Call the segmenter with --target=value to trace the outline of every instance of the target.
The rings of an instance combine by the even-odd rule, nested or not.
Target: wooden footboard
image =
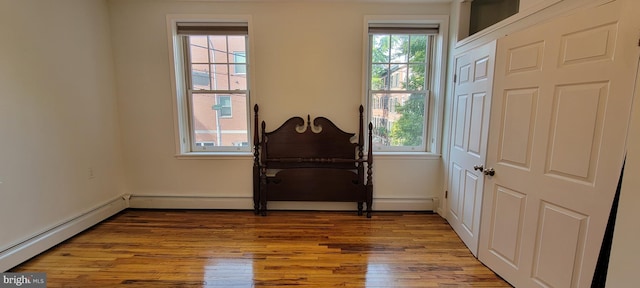
[[[351,142],[356,134],[344,132],[328,119],[323,117],[316,117],[312,123],[308,115],[306,123],[302,117],[292,117],[275,130],[267,133],[265,121],[258,126],[258,106],[254,105],[255,118],[253,182],[254,186],[254,209],[256,214],[266,215],[268,201],[306,201],[351,202],[357,203],[358,216],[363,214],[363,203],[366,203],[367,218],[372,216],[372,157],[371,148],[365,160],[364,154],[363,107],[359,106],[360,122],[358,134],[358,142]],[[371,135],[372,125],[369,124],[368,147],[371,147]],[[257,134],[260,126],[261,133]]]

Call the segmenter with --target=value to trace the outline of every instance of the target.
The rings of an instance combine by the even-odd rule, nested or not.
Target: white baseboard
[[[373,211],[434,211],[436,207],[434,204],[434,198],[378,198],[374,199],[373,206]]]
[[[253,198],[245,197],[221,197],[199,196],[172,196],[150,195],[131,195],[129,202],[131,208],[156,209],[221,209],[244,210],[253,209]]]
[[[41,253],[104,220],[127,208],[127,197],[119,196],[89,211],[44,231],[3,251],[0,251],[0,271],[5,271]]]
[[[253,198],[249,197],[219,197],[197,196],[171,196],[149,195],[132,195],[130,199],[130,208],[159,209],[220,209],[243,210],[253,210]],[[373,211],[435,211],[434,198],[419,198],[415,199],[397,198],[375,198],[373,204]],[[330,210],[347,211],[356,209],[355,203],[327,202],[308,202],[270,201],[268,204],[268,209],[275,210]]]

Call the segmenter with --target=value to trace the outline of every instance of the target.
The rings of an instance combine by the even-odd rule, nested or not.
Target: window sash
[[[221,121],[225,121],[231,117],[223,115],[221,110],[227,108],[233,109],[233,97],[244,97],[245,101],[249,102],[248,91],[228,91],[224,92],[204,91],[199,90],[195,91],[189,91],[188,96],[188,104],[189,122],[190,126],[189,131],[190,144],[191,152],[225,152],[250,151],[250,147],[238,145],[235,142],[250,142],[251,134],[249,123],[249,116],[243,118],[245,121],[241,130],[236,127],[227,128],[226,126],[220,125]],[[195,114],[199,112],[194,110],[194,95],[211,95],[211,99],[216,99],[211,102],[211,109],[210,120],[217,124],[210,129],[202,129],[197,122]],[[225,140],[227,135],[231,137],[241,134],[247,134],[241,141],[235,141],[232,145],[228,145],[220,146],[219,140]],[[198,134],[210,134],[214,139],[199,139]],[[230,102],[227,107],[220,99],[224,97],[228,97]],[[212,145],[204,145],[200,143],[215,143]],[[215,108],[214,105],[221,105]]]
[[[438,34],[438,24],[433,24],[430,28],[422,27],[410,27],[407,29],[402,29],[406,24],[393,26],[388,24],[369,24],[368,59],[367,87],[368,107],[370,121],[374,122],[374,126],[385,130],[378,132],[374,131],[374,138],[379,137],[378,141],[388,142],[381,145],[374,144],[373,151],[384,152],[427,152],[429,133],[429,128],[431,124],[430,113],[431,93],[430,88],[432,68],[432,55],[435,43],[433,35]],[[423,100],[422,131],[421,140],[419,145],[393,145],[390,135],[392,132],[392,124],[386,122],[394,119],[379,117],[380,112],[386,110],[384,113],[392,114],[397,112],[398,103],[382,103],[373,97],[376,95],[399,95],[405,95],[418,94],[423,95]],[[374,35],[427,35],[427,42],[424,62],[411,62],[408,58],[405,62],[397,63],[393,62],[393,55],[389,55],[388,62],[373,62],[373,44]],[[425,64],[424,81],[420,90],[401,90],[393,89],[392,86],[385,83],[382,88],[374,89],[372,81],[373,79],[373,69],[374,65],[398,65],[408,66],[418,64]],[[408,81],[408,69],[403,81]],[[392,75],[389,75],[385,81],[392,81]],[[386,133],[390,134],[386,138],[379,136]],[[397,101],[392,96],[389,101]]]
[[[187,152],[250,152],[249,142],[251,138],[250,117],[248,113],[249,109],[249,81],[247,73],[249,64],[247,60],[248,40],[246,33],[234,33],[224,29],[215,31],[204,29],[212,27],[204,25],[200,34],[183,32],[179,34],[181,38],[184,63],[184,74],[186,98],[186,109],[188,128],[187,133],[188,137]],[[245,36],[243,56],[244,63],[236,63],[236,55],[231,55],[223,62],[212,63],[210,58],[206,63],[192,63],[189,36]],[[193,65],[226,66],[228,87],[220,87],[224,89],[215,89],[215,85],[203,85],[210,87],[194,89],[194,81],[208,82],[201,79],[194,79]],[[232,82],[233,72],[238,65],[242,65],[245,70],[242,77],[246,79],[243,89],[233,89]],[[193,97],[202,97],[210,94],[215,100],[195,110],[194,106],[197,100]],[[246,110],[246,115],[235,113],[233,106],[240,104],[236,101],[244,101],[244,108],[238,107],[236,112]],[[207,77],[209,83],[220,80],[224,81],[224,77],[218,80],[214,79],[208,72],[200,77]],[[208,121],[208,125],[199,123],[198,117],[205,117]],[[228,97],[229,101],[225,104],[220,101],[224,97]],[[239,121],[227,127],[228,121]],[[209,106],[213,111],[205,112]],[[229,51],[228,44],[225,51]],[[178,29],[182,27],[178,23]],[[237,100],[242,97],[245,100]],[[225,145],[222,147],[220,141]]]
[[[408,93],[405,91],[374,91],[370,90],[368,96],[370,104],[369,111],[371,119],[370,120],[374,125],[374,141],[373,150],[379,152],[425,152],[427,143],[428,123],[430,115],[429,111],[429,103],[431,103],[431,91],[416,91]],[[392,123],[382,125],[376,121],[390,121],[392,117],[379,117],[379,113],[375,113],[374,110],[378,110],[377,112],[386,108],[390,116],[397,111],[397,107],[402,104],[393,95],[405,95],[407,94],[419,94],[423,96],[424,108],[422,131],[422,137],[420,145],[402,145],[404,146],[395,145],[383,146],[375,144],[383,140],[380,136],[376,129],[384,126],[388,133],[392,133]],[[374,97],[377,94],[389,96],[389,103],[385,103]]]
[[[208,57],[207,61],[196,61],[192,60],[192,56],[190,50],[190,40],[188,36],[195,36],[193,35],[182,35],[182,43],[184,51],[185,65],[184,69],[187,70],[186,81],[188,85],[187,89],[192,90],[194,89],[194,85],[203,79],[198,79],[194,81],[193,73],[194,74],[193,66],[204,66],[222,68],[227,74],[226,83],[223,83],[225,87],[228,87],[232,90],[226,89],[220,89],[214,88],[208,89],[202,88],[196,89],[199,91],[203,90],[214,91],[236,91],[239,89],[232,89],[232,77],[242,77],[246,78],[246,89],[248,89],[249,81],[247,76],[248,64],[247,54],[248,46],[248,37],[244,37],[244,47],[245,51],[229,51],[229,38],[226,39],[227,43],[227,46],[224,53],[231,54],[223,61],[219,61]],[[232,35],[195,35],[198,36],[234,36]],[[206,68],[213,72],[216,68]],[[242,72],[236,72],[240,67]],[[239,59],[245,62],[238,62]],[[199,75],[199,77],[204,77],[204,75]],[[215,82],[220,83],[220,81]]]

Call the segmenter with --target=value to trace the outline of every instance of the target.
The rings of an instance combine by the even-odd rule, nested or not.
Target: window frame
[[[206,23],[214,25],[218,23],[236,23],[240,25],[246,25],[248,31],[245,55],[246,63],[250,63],[252,47],[252,20],[250,15],[212,15],[170,14],[166,16],[168,43],[170,55],[170,80],[172,94],[176,158],[187,159],[194,157],[203,158],[212,157],[217,159],[229,156],[233,158],[239,156],[248,157],[252,156],[252,146],[222,146],[216,145],[212,147],[207,145],[203,151],[201,146],[196,147],[195,136],[189,104],[191,81],[186,75],[188,62],[184,37],[178,34],[177,27],[179,23]],[[253,132],[254,128],[251,121],[251,108],[255,100],[251,98],[252,82],[249,78],[253,73],[251,64],[246,64],[247,86],[243,93],[246,91],[246,115],[247,139],[248,143],[252,143]],[[232,95],[235,91],[229,91]]]
[[[371,111],[373,105],[380,105],[380,103],[372,103],[370,90],[371,64],[370,53],[369,27],[381,24],[413,25],[420,24],[435,24],[439,26],[438,33],[434,37],[433,55],[430,59],[431,63],[427,69],[431,69],[431,75],[428,81],[429,86],[424,90],[428,92],[425,113],[426,122],[424,126],[424,147],[418,150],[408,149],[404,147],[388,147],[384,149],[374,149],[374,155],[433,155],[440,156],[442,149],[442,138],[444,106],[446,86],[447,61],[448,27],[449,17],[445,15],[368,15],[364,18],[363,45],[363,60],[362,103],[366,107],[365,111],[367,121],[374,121]]]

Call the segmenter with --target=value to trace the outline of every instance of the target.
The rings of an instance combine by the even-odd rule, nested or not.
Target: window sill
[[[243,159],[241,160],[253,159],[254,155],[250,152],[188,152],[190,153],[177,154],[175,155],[176,159],[189,160],[198,159],[234,160]],[[374,159],[403,160],[440,160],[442,155],[428,152],[373,152]]]
[[[221,160],[244,160],[253,159],[253,154],[250,152],[187,152],[189,153],[175,154],[176,159],[180,159],[182,160],[186,159],[191,160],[197,159],[198,160],[210,159]]]
[[[441,159],[441,154],[432,153],[428,152],[373,152],[374,159],[404,160],[437,160]]]

